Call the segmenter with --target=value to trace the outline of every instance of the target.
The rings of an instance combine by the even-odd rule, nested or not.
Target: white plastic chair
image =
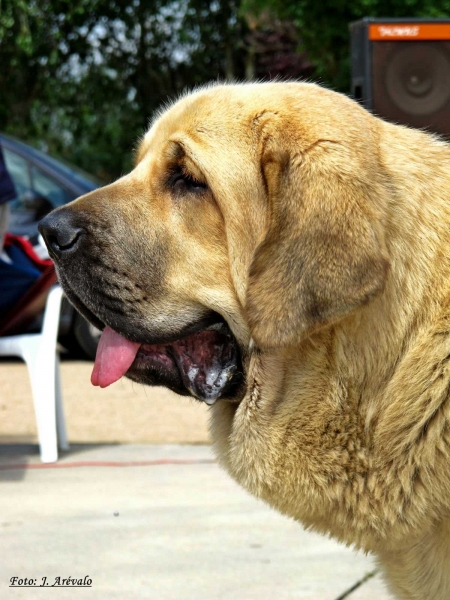
[[[41,333],[22,334],[0,337],[0,356],[19,356],[26,362],[30,376],[40,449],[41,459],[44,463],[56,462],[58,457],[58,448],[65,450],[69,449],[67,437],[60,384],[59,355],[57,347],[57,338],[63,290],[59,285],[55,285],[50,291],[47,298]]]

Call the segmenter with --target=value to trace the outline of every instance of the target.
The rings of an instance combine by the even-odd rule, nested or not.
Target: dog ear
[[[251,332],[256,344],[263,347],[295,344],[318,329],[335,322],[367,303],[383,290],[389,266],[384,247],[383,236],[378,209],[380,185],[371,182],[370,175],[352,173],[350,152],[335,142],[323,140],[299,154],[268,147],[263,154],[262,171],[269,201],[269,222],[265,237],[257,248],[250,268],[246,301],[246,308]]]

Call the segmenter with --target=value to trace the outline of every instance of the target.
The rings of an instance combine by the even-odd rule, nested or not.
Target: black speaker
[[[379,19],[366,18],[350,24],[351,40],[352,95],[367,108],[379,116],[393,122],[405,124],[450,136],[450,19]]]

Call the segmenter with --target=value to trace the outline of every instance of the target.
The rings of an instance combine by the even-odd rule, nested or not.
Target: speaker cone
[[[429,115],[441,109],[450,100],[450,56],[441,46],[433,43],[422,43],[405,42],[397,44],[388,61],[385,76],[385,89],[392,102],[403,111],[412,115]]]

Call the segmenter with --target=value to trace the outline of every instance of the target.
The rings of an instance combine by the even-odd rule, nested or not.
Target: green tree
[[[196,0],[67,0],[0,0],[0,90],[0,129],[41,145],[47,150],[107,179],[115,177],[130,167],[134,142],[143,131],[156,108],[185,89],[215,79],[242,78],[245,73],[245,48],[246,22],[240,12],[240,0],[212,0],[207,3]]]

